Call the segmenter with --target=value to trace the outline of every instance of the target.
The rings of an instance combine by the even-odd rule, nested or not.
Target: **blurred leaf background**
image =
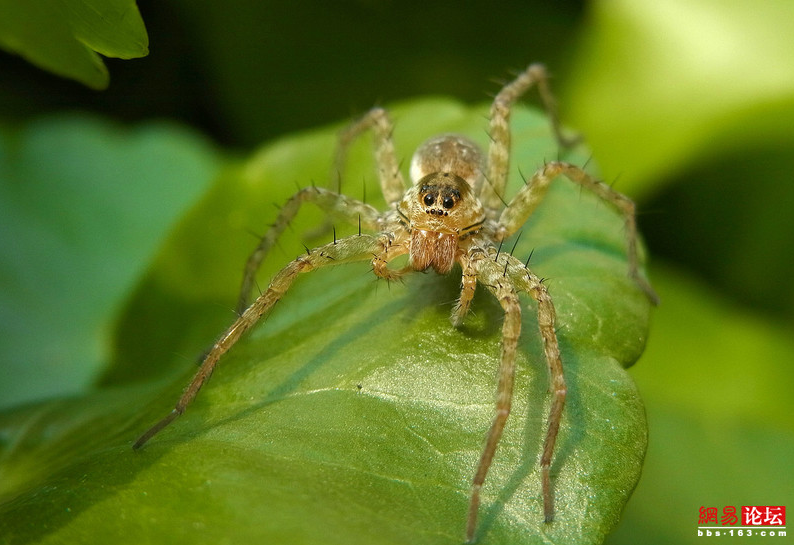
[[[0,53],[0,151],[3,303],[0,312],[0,406],[88,391],[102,379],[113,332],[106,329],[136,288],[136,280],[155,259],[161,240],[223,165],[214,155],[215,147],[244,151],[278,135],[336,122],[375,105],[432,93],[480,103],[499,86],[488,81],[542,60],[553,72],[563,120],[584,134],[605,177],[639,202],[641,229],[651,252],[650,275],[663,300],[654,317],[648,349],[632,373],[645,400],[650,429],[650,444],[643,476],[610,543],[695,543],[699,506],[792,505],[794,343],[792,339],[794,247],[794,129],[793,3],[786,1],[695,0],[574,2],[436,3],[370,1],[288,4],[239,0],[224,2],[175,0],[137,3],[148,33],[149,56],[138,60],[104,59],[110,74],[110,86],[102,93],[38,70],[16,55]],[[115,179],[116,171],[79,156],[93,150],[114,167],[113,145],[136,147],[159,171],[148,174],[140,161],[123,169],[130,178]],[[131,205],[115,210],[85,203],[70,190],[69,176],[95,179],[98,203],[121,200]],[[100,214],[107,233],[99,253],[80,250],[98,245],[80,230],[82,214]],[[58,129],[75,132],[74,150],[53,146]],[[16,52],[19,39],[0,23],[0,47]],[[75,162],[72,172],[52,171],[65,157]],[[8,181],[33,178],[41,184],[21,188]],[[50,209],[38,209],[43,197],[54,198]],[[121,127],[144,121],[132,134]],[[41,244],[48,260],[29,248]],[[22,152],[30,161],[14,162]]]

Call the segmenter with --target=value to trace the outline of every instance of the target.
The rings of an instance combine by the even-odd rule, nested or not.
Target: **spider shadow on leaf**
[[[511,502],[524,506],[528,518],[539,516],[543,509],[543,500],[537,493],[540,487],[540,474],[538,462],[542,454],[543,434],[548,413],[549,395],[547,372],[538,339],[522,341],[520,348],[523,358],[519,359],[519,370],[517,384],[531,382],[525,389],[526,396],[522,401],[526,408],[525,412],[515,412],[512,416],[515,428],[521,423],[519,456],[517,462],[499,487],[492,487],[481,519],[482,535],[487,535],[500,519]],[[567,399],[568,411],[563,419],[554,460],[551,465],[552,476],[556,479],[560,470],[565,466],[576,451],[586,433],[586,428],[580,410],[582,403],[578,385],[580,359],[563,335],[559,337],[560,347],[566,362],[566,378],[569,388]],[[531,315],[524,319],[524,328],[530,330],[538,325]],[[564,523],[566,509],[560,504],[558,521]],[[506,466],[511,462],[504,459],[494,463]]]
[[[405,318],[405,323],[409,324],[416,320],[420,313],[430,311],[437,315],[439,320],[448,326],[450,332],[459,331],[463,338],[460,342],[465,342],[465,338],[477,340],[495,338],[497,343],[504,313],[496,300],[482,289],[477,292],[471,312],[462,325],[455,327],[449,322],[450,313],[460,293],[461,270],[456,266],[449,274],[441,275],[430,272],[411,275],[404,280],[406,293],[406,310],[402,314]]]

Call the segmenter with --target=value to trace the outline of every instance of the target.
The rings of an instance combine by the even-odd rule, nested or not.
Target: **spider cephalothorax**
[[[400,202],[397,208],[403,227],[410,233],[409,252],[411,266],[416,270],[424,270],[431,266],[439,274],[445,274],[450,271],[457,258],[459,241],[482,228],[485,218],[484,211],[467,181],[454,172],[438,172],[429,174],[416,181]]]
[[[388,207],[382,212],[368,204],[335,192],[314,186],[300,190],[283,206],[276,221],[249,258],[246,265],[238,306],[239,318],[218,338],[172,412],[149,429],[133,444],[137,450],[183,412],[212,373],[219,359],[278,302],[299,274],[328,266],[357,261],[369,261],[376,276],[390,280],[415,270],[433,269],[439,273],[448,273],[457,261],[462,271],[460,297],[450,316],[454,326],[462,324],[478,283],[494,296],[504,311],[495,413],[472,483],[465,536],[472,541],[475,532],[481,491],[511,408],[516,355],[521,328],[521,291],[536,301],[537,322],[550,375],[551,404],[540,463],[545,522],[554,518],[550,467],[567,391],[555,327],[556,311],[546,285],[522,262],[498,248],[502,241],[518,231],[543,198],[550,183],[561,175],[600,196],[625,218],[628,274],[654,303],[658,299],[638,270],[634,203],[577,166],[559,161],[549,162],[537,171],[508,203],[505,198],[510,146],[509,116],[513,103],[533,86],[537,86],[560,144],[566,144],[560,133],[543,65],[531,65],[497,94],[491,108],[489,128],[490,144],[486,155],[471,141],[459,135],[441,135],[428,140],[415,152],[410,169],[413,184],[406,190],[392,140],[392,124],[384,109],[373,109],[342,133],[334,171],[339,172],[349,143],[368,128],[373,131],[381,189]],[[249,298],[259,266],[300,207],[304,201],[314,203],[329,214],[359,226],[359,233],[316,248],[299,256],[275,275],[267,289],[249,306]],[[409,266],[394,270],[388,265],[399,256],[409,254]]]

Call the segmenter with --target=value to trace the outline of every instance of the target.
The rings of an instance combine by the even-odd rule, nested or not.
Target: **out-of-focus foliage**
[[[148,36],[134,0],[29,0],[22,2],[15,0],[0,0],[0,47],[20,55],[36,65],[60,75],[75,79],[92,88],[102,89],[107,87],[109,80],[108,72],[99,55],[127,59],[145,56],[148,52]]]
[[[219,166],[219,159],[205,141],[182,127],[156,122],[131,131],[91,116],[64,115],[34,121],[21,128],[0,132],[0,276],[4,285],[0,293],[0,407],[6,408],[27,401],[79,393],[91,387],[103,373],[113,353],[111,345],[114,324],[123,305],[160,248],[164,238],[189,205],[203,193]]]
[[[619,178],[618,186],[646,200],[647,216],[642,218],[645,234],[657,255],[693,268],[731,297],[749,305],[759,305],[790,321],[794,316],[794,294],[789,280],[794,274],[794,263],[782,249],[794,247],[794,216],[786,211],[794,209],[794,184],[790,173],[794,147],[794,70],[790,52],[794,49],[794,35],[788,31],[794,19],[794,3],[784,1],[748,2],[730,0],[638,2],[623,1],[594,4],[569,83],[565,110],[586,135],[608,178]]]
[[[794,441],[791,392],[794,387],[794,339],[791,328],[726,300],[709,287],[674,269],[658,268],[657,285],[665,300],[656,313],[648,348],[633,374],[647,403],[650,434],[649,448],[641,482],[628,506],[619,530],[606,541],[612,545],[637,543],[640,535],[643,542],[657,544],[699,543],[696,529],[700,506],[717,507],[721,517],[723,506],[735,506],[740,514],[742,505],[785,505],[790,502],[794,481],[790,470]],[[743,536],[744,540],[759,544],[776,538]]]
[[[593,145],[606,177],[622,176],[621,186],[630,187],[636,195],[642,190],[634,184],[646,184],[678,172],[699,158],[745,152],[748,147],[767,146],[771,138],[786,137],[791,144],[794,121],[794,66],[789,55],[794,47],[794,36],[786,30],[794,19],[794,3],[783,1],[749,2],[741,0],[664,0],[656,2],[619,1],[594,3],[590,15],[592,23],[582,35],[579,54],[572,68],[565,111]]]

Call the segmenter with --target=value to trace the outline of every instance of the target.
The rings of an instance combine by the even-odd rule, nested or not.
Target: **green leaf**
[[[17,53],[36,65],[59,75],[77,80],[94,89],[105,89],[110,81],[107,70],[98,54],[125,59],[147,56],[148,52],[148,37],[138,9],[134,0],[29,0],[22,2],[15,0],[0,0],[0,47],[10,52]]]
[[[243,261],[256,241],[245,230],[262,231],[298,184],[327,179],[337,127],[295,136],[271,144],[240,165],[229,168],[169,238],[119,324],[116,359],[102,390],[83,398],[23,408],[0,417],[4,448],[0,456],[0,533],[12,541],[68,542],[81,539],[169,543],[461,543],[473,470],[493,411],[501,325],[501,307],[482,289],[463,328],[454,329],[447,318],[459,289],[458,275],[412,274],[401,285],[376,282],[366,263],[320,270],[299,280],[267,320],[228,354],[189,411],[137,453],[130,448],[134,438],[170,409],[196,366],[192,361],[230,321]],[[515,254],[526,257],[533,248],[532,268],[550,281],[570,395],[552,468],[557,510],[555,523],[543,524],[538,461],[548,403],[548,377],[531,300],[526,299],[514,409],[485,487],[478,534],[481,543],[600,543],[615,524],[640,475],[647,437],[644,410],[636,388],[624,368],[635,362],[645,345],[650,303],[627,277],[621,217],[571,183],[557,182],[524,230]],[[394,108],[399,154],[407,158],[424,137],[447,131],[463,132],[485,144],[484,107],[466,108],[447,100],[425,100]],[[543,116],[523,109],[516,112],[511,191],[522,183],[517,169],[527,174],[558,153]],[[354,147],[342,190],[360,198],[364,179],[368,201],[380,205],[368,141]],[[301,237],[322,223],[316,210],[302,211],[261,274],[261,283],[302,250]],[[336,237],[356,234],[358,226],[337,224]],[[587,150],[575,150],[566,159],[584,164]],[[330,240],[330,232],[306,239],[308,245]],[[158,321],[156,309],[168,309]]]
[[[0,407],[86,391],[95,382],[112,356],[111,338],[115,319],[167,234],[188,205],[202,193],[218,168],[218,158],[204,141],[180,127],[155,122],[131,131],[83,114],[42,118],[17,129],[0,132],[0,273],[4,289],[0,291]]]

